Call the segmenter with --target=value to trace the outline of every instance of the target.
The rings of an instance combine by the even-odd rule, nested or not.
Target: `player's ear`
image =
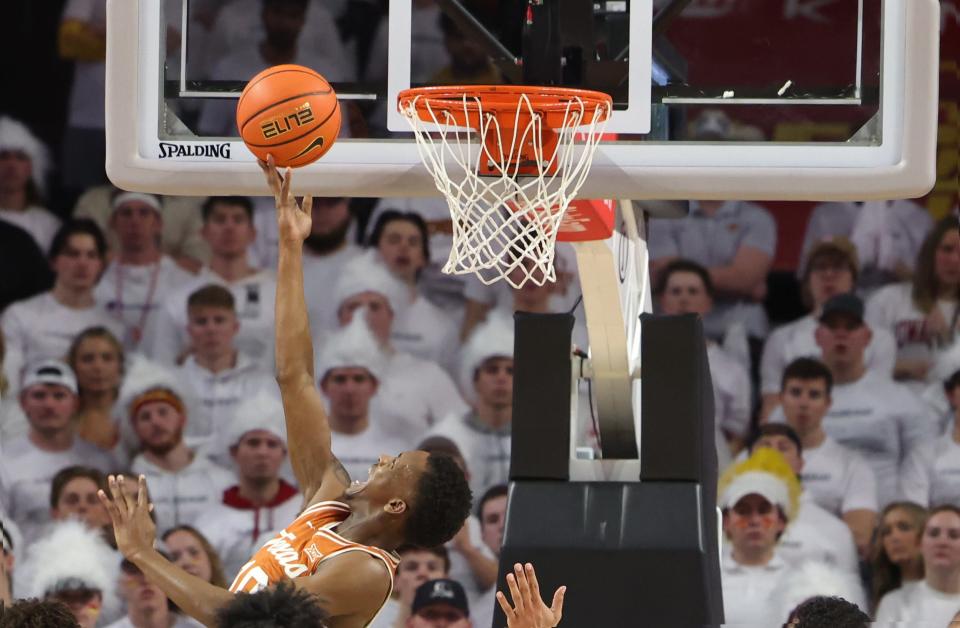
[[[399,498],[393,498],[384,505],[384,511],[389,514],[396,515],[403,514],[407,509],[407,505],[405,501]]]

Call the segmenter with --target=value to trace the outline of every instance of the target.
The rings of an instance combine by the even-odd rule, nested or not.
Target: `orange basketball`
[[[236,118],[241,137],[249,149],[260,159],[266,161],[268,154],[272,154],[278,166],[299,167],[313,162],[325,154],[336,140],[341,124],[341,112],[334,89],[320,74],[306,67],[288,64],[268,68],[251,79],[243,91],[237,106]]]

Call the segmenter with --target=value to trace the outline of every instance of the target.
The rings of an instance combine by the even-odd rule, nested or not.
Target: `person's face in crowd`
[[[311,235],[328,235],[339,230],[350,221],[351,217],[349,209],[349,199],[337,197],[333,198],[320,197],[314,198],[311,208]]]
[[[507,495],[501,495],[488,500],[484,504],[480,514],[481,532],[482,540],[495,555],[499,557],[503,539],[508,499]]]
[[[220,202],[213,205],[208,218],[202,228],[201,234],[210,247],[213,254],[221,257],[232,258],[244,256],[256,237],[256,231],[247,212],[242,206]]]
[[[776,506],[759,494],[753,493],[740,499],[724,516],[724,529],[735,551],[739,553],[757,554],[767,551],[774,546],[780,533],[784,530],[785,524]]]
[[[351,322],[356,311],[361,308],[365,308],[366,319],[371,330],[381,343],[388,344],[390,337],[394,315],[390,303],[386,297],[378,293],[372,292],[363,292],[349,297],[342,302],[338,311],[338,317],[341,327],[345,327]]]
[[[472,624],[462,611],[448,604],[436,603],[423,608],[409,619],[408,628],[471,628]]]
[[[25,189],[32,176],[32,161],[25,151],[13,149],[0,149],[0,190],[18,192]]]
[[[827,392],[827,382],[822,379],[805,379],[791,378],[786,381],[780,395],[781,404],[787,422],[801,437],[817,430],[821,427],[823,418],[830,407],[831,399]]]
[[[69,517],[76,518],[84,522],[90,528],[99,529],[112,524],[109,515],[97,497],[98,486],[92,479],[85,477],[75,477],[64,485],[56,505],[52,510],[52,517],[56,520],[62,520]]]
[[[830,316],[818,325],[815,334],[817,343],[821,349],[823,361],[831,368],[851,366],[858,362],[862,362],[865,349],[869,344],[872,337],[872,332],[863,321],[855,317],[841,313],[837,313]]]
[[[347,419],[357,420],[363,418],[368,412],[370,399],[375,395],[378,386],[376,379],[364,368],[348,367],[330,369],[322,381],[321,388],[329,401],[331,413],[342,420]]]
[[[399,596],[410,604],[416,589],[426,581],[448,577],[443,559],[429,551],[416,549],[407,551],[402,555],[400,564],[398,568],[394,586]]]
[[[937,279],[941,285],[955,287],[960,284],[960,233],[951,229],[944,235],[936,249],[934,266]]]
[[[162,228],[162,220],[159,213],[149,205],[140,201],[132,200],[124,203],[114,210],[110,222],[112,229],[116,232],[122,249],[129,251],[136,251],[151,250],[158,247]]]
[[[137,615],[156,616],[167,612],[167,597],[159,587],[149,582],[140,570],[130,563],[124,562],[120,578],[120,593],[126,603],[128,611],[128,616]]]
[[[712,308],[712,301],[701,278],[698,273],[679,271],[671,273],[665,284],[663,293],[660,297],[660,304],[664,314],[673,315],[692,313],[698,314],[702,317],[709,313]]]
[[[498,357],[493,357],[484,360],[476,372],[474,378],[474,385],[478,398],[486,404],[497,408],[512,405],[513,371],[514,362],[512,358]]]
[[[426,264],[423,252],[423,239],[420,229],[414,224],[406,220],[393,220],[384,227],[377,248],[386,265],[394,275],[411,284],[416,281],[417,274]]]
[[[187,330],[191,340],[193,349],[199,354],[203,355],[220,356],[233,352],[233,341],[239,329],[239,324],[235,312],[228,308],[208,306],[193,306],[188,308],[188,319]]]
[[[81,628],[94,628],[97,624],[102,608],[102,596],[99,591],[81,590],[68,590],[55,593],[49,597],[65,604]]]
[[[103,261],[99,255],[94,238],[88,234],[78,233],[69,237],[61,253],[54,258],[52,262],[53,269],[57,276],[57,281],[74,290],[92,290],[95,286],[103,269]]]
[[[893,508],[883,516],[879,529],[879,533],[884,551],[888,558],[893,564],[900,565],[908,564],[914,561],[920,553],[920,532],[915,521],[908,512],[900,508]]]
[[[55,384],[36,384],[21,393],[21,406],[29,421],[32,428],[41,433],[55,433],[68,428],[77,408],[77,397],[66,387]]]
[[[831,256],[821,256],[811,261],[808,283],[815,310],[818,309],[832,297],[839,294],[844,294],[852,291],[854,281],[850,266],[841,259]]]
[[[169,452],[181,442],[185,418],[174,406],[164,401],[153,401],[145,403],[139,407],[133,418],[134,431],[141,442],[144,449],[158,455],[163,455]]]
[[[761,436],[758,440],[754,448],[765,447],[778,451],[784,458],[795,474],[799,475],[803,467],[803,461],[801,453],[794,442],[786,436],[775,434]]]
[[[954,570],[960,569],[960,515],[949,511],[939,512],[928,518],[921,542],[921,551],[923,556],[925,568],[929,570],[933,569]]]
[[[305,4],[294,2],[272,2],[265,5],[262,12],[262,19],[267,41],[272,47],[282,50],[288,50],[295,45],[304,25],[306,10]]]
[[[188,573],[208,582],[212,579],[212,566],[208,556],[198,538],[186,530],[179,530],[168,535],[164,541],[173,563]]]
[[[240,476],[249,481],[268,481],[276,479],[286,454],[286,448],[281,438],[269,431],[257,429],[250,431],[243,435],[239,442],[231,448],[231,454],[237,465]]]
[[[75,371],[79,388],[84,391],[95,392],[115,391],[119,388],[121,379],[121,356],[117,346],[104,337],[89,337],[80,342],[76,352],[73,367]]]

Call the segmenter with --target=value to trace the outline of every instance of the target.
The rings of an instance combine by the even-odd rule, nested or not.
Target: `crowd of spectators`
[[[271,198],[175,198],[113,189],[103,174],[104,0],[68,0],[62,19],[58,50],[76,65],[67,127],[57,156],[23,122],[0,115],[0,461],[0,600],[29,597],[61,600],[81,626],[195,626],[117,550],[108,516],[96,497],[109,473],[145,474],[164,550],[185,571],[225,587],[254,551],[296,516],[303,501],[287,459],[286,430],[274,374],[273,342],[277,232]],[[650,280],[659,314],[696,313],[703,319],[714,392],[725,545],[721,560],[728,622],[781,621],[808,594],[841,595],[877,619],[948,622],[960,608],[960,233],[956,215],[936,221],[915,201],[819,204],[810,216],[797,275],[807,313],[780,326],[768,319],[768,277],[777,248],[776,222],[763,206],[745,202],[691,202],[687,217],[649,221]],[[575,257],[567,244],[557,248],[557,283],[517,289],[439,273],[451,245],[452,225],[443,199],[383,198],[361,210],[352,198],[315,198],[303,262],[317,386],[326,400],[334,452],[352,477],[363,477],[381,454],[417,448],[451,454],[467,473],[476,510],[446,547],[404,548],[393,594],[374,627],[454,625],[469,616],[475,626],[490,626],[506,509],[512,421],[513,351],[512,311],[576,313],[575,345],[588,349]],[[361,2],[297,0],[194,1],[194,18],[209,34],[190,71],[210,80],[242,79],[274,63],[302,62],[341,82],[376,76],[385,69],[386,19],[364,24]],[[422,43],[412,61],[415,80],[488,81],[497,69],[430,0],[414,0],[414,33]],[[181,114],[205,133],[232,135],[230,102],[221,100]],[[373,114],[348,103],[347,137],[381,132]],[[70,204],[53,208],[51,186]],[[579,445],[597,447],[589,426]],[[177,42],[177,24],[170,23],[167,42]]]

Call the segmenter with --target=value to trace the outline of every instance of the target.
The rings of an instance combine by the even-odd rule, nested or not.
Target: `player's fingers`
[[[283,179],[281,187],[281,198],[284,203],[288,202],[290,198],[290,189],[292,178],[292,169],[286,168],[283,174]]]
[[[517,583],[516,577],[512,573],[507,575],[507,584],[510,591],[512,600],[517,611],[522,611],[525,607],[523,599]]]
[[[496,598],[500,607],[506,616],[508,617],[512,616],[515,612],[507,600],[505,595],[499,590],[496,594]]]
[[[97,495],[107,512],[113,522],[118,522],[119,514],[114,503],[103,490],[98,490]]]
[[[518,586],[525,606],[529,604],[535,604],[536,602],[532,597],[530,587],[523,566],[518,563],[514,567],[514,571],[518,582]]]
[[[268,155],[267,162],[258,161],[262,168],[272,193],[277,197],[280,190],[280,177],[276,170],[275,163],[272,155]]]
[[[565,594],[566,590],[566,586],[562,586],[555,591],[551,607],[551,611],[553,614],[556,622],[559,623],[562,616],[562,612]]]
[[[303,197],[301,204],[301,211],[308,214],[312,211],[313,199],[311,195],[307,195]]]
[[[143,508],[147,506],[147,489],[145,476],[141,474],[138,479],[138,483],[137,504],[138,508]]]
[[[136,503],[135,498],[130,495],[126,487],[126,477],[122,474],[117,477],[117,481],[120,489],[120,494],[125,505],[128,513],[132,514]]]
[[[113,506],[121,520],[126,514],[125,502],[116,476],[110,476],[108,480],[108,486]]]
[[[525,568],[526,580],[530,589],[531,596],[533,600],[540,600],[541,596],[540,592],[539,585],[533,565],[530,563],[526,563]]]

